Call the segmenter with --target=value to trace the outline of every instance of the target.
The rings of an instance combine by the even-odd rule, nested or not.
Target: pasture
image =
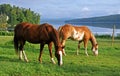
[[[89,43],[88,47],[88,51],[89,57],[86,56],[84,52],[83,45],[83,43],[82,43],[79,55],[76,55],[76,50],[78,42],[76,41],[67,40],[66,44],[66,48],[65,48],[67,56],[63,56],[63,66],[59,66],[56,64],[52,64],[50,60],[49,53],[47,46],[47,45],[45,46],[42,57],[43,63],[39,63],[38,61],[39,51],[39,44],[34,44],[26,43],[25,48],[26,53],[29,60],[29,62],[28,63],[19,60],[17,55],[15,53],[13,45],[13,36],[0,36],[0,75],[3,76],[120,76],[120,41],[115,41],[114,45],[112,47],[110,41],[107,41],[110,39],[103,39],[97,38],[97,39],[99,46],[99,56],[95,57],[92,52],[91,49],[91,44]],[[54,54],[54,47],[53,49],[53,56]],[[57,63],[57,61],[55,57],[55,55],[54,57]]]

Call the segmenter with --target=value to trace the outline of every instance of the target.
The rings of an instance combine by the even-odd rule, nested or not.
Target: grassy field
[[[29,60],[29,62],[28,63],[19,60],[17,55],[15,53],[13,46],[13,37],[11,36],[0,36],[0,76],[120,76],[120,41],[116,41],[113,46],[111,46],[111,42],[106,39],[96,39],[98,40],[99,48],[99,56],[95,57],[92,52],[90,42],[88,48],[89,57],[86,56],[84,52],[83,45],[83,43],[81,46],[80,53],[77,57],[76,53],[77,43],[78,42],[69,40],[67,41],[65,51],[66,49],[67,56],[63,56],[63,62],[64,62],[63,66],[59,67],[56,63],[55,65],[50,62],[49,52],[46,44],[44,51],[42,56],[43,62],[42,64],[38,62],[39,50],[39,45],[35,44],[26,43],[25,48],[26,53]],[[53,51],[53,56],[54,54],[54,49]],[[54,57],[56,61],[57,62],[56,58]]]

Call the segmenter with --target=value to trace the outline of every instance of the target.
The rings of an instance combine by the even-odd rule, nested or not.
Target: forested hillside
[[[120,29],[120,14],[116,14],[114,15],[104,16],[96,17],[88,18],[74,19],[70,20],[66,20],[65,23],[69,23],[77,25],[87,25],[97,27],[111,28],[112,28],[114,24],[115,25],[117,26],[115,27]]]
[[[37,13],[36,13],[29,8],[29,9],[18,7],[13,5],[12,7],[10,4],[3,4],[1,5],[0,6],[0,27],[1,29],[0,30],[5,29],[8,27],[13,27],[17,24],[21,22],[28,22],[36,24],[39,24],[40,22],[40,15]]]
[[[87,18],[75,19],[64,21],[67,22],[120,22],[120,14],[116,14],[116,15],[103,16],[97,17]]]

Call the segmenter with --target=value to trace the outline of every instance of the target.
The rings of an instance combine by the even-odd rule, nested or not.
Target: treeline
[[[35,11],[31,11],[30,7],[29,9],[23,8],[18,7],[14,5],[12,6],[9,4],[3,4],[1,5],[0,6],[0,28],[6,29],[8,27],[13,27],[17,24],[21,22],[29,22],[35,24],[40,24],[40,15],[39,14],[34,12]]]

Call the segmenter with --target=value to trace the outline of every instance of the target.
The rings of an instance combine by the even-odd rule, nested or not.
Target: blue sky
[[[34,1],[30,0],[0,0],[0,4],[9,4],[14,5],[25,8],[32,8],[30,9],[40,14],[41,16],[41,18],[60,19],[61,18],[81,18],[92,17],[101,16],[115,14],[120,14],[120,0],[32,0]]]

